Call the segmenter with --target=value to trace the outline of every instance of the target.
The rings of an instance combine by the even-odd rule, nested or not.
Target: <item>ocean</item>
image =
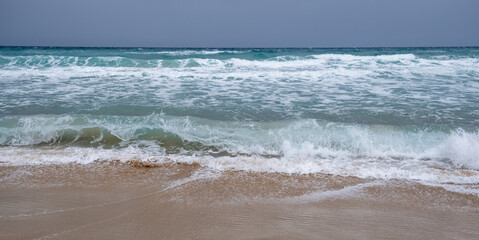
[[[440,187],[450,191],[479,196],[479,48],[387,48],[333,49],[171,49],[129,48],[59,48],[1,47],[0,52],[0,165],[11,166],[63,164],[85,164],[108,161],[159,163],[170,162],[196,164],[216,172],[229,171],[292,174],[330,174],[336,176],[351,176],[364,179],[399,180]]]

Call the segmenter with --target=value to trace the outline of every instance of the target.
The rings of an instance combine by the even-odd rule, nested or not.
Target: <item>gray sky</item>
[[[163,47],[392,47],[415,46],[479,46],[479,0],[278,0],[85,0],[0,0],[0,45],[31,46]]]

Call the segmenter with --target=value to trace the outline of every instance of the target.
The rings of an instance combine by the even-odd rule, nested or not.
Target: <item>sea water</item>
[[[470,189],[463,184],[479,184],[479,48],[396,48],[346,49],[190,49],[92,48],[36,48],[4,47],[0,50],[0,165],[54,164],[122,160],[195,162],[217,171],[228,170],[309,174],[320,173],[383,179],[400,179],[430,184],[457,184],[461,191],[479,194],[477,188]]]

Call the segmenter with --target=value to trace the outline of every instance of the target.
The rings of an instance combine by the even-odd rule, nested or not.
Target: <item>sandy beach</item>
[[[98,162],[90,164],[73,164],[29,166],[3,166],[0,171],[0,239],[261,239],[479,239],[477,224],[479,217],[479,199],[473,195],[455,193],[440,187],[432,187],[399,180],[383,181],[320,174],[300,175],[254,173],[241,171],[215,172],[195,164],[144,164],[140,162]]]

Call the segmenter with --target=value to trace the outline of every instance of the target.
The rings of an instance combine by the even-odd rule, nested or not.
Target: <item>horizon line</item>
[[[0,48],[99,48],[122,49],[373,49],[378,48],[389,49],[412,48],[479,48],[479,45],[475,46],[373,46],[363,47],[365,46],[357,47],[210,47],[204,47],[166,46],[158,47],[146,46],[137,46],[133,47],[129,46],[116,46],[112,47],[106,46],[59,46],[37,45],[0,45]]]

